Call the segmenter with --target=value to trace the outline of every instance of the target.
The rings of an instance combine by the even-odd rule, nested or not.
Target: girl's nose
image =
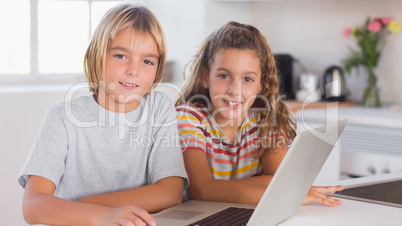
[[[229,94],[234,95],[239,95],[241,92],[241,81],[235,80],[233,80],[230,85],[228,92]]]
[[[139,70],[140,66],[139,63],[135,62],[129,62],[128,66],[127,67],[127,75],[130,76],[138,76],[139,74]]]

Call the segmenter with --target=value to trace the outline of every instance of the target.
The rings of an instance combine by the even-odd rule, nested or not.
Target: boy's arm
[[[27,223],[32,224],[65,225],[82,225],[86,226],[95,225],[108,225],[117,224],[122,225],[126,222],[132,222],[136,225],[145,225],[144,220],[150,225],[155,225],[155,222],[147,212],[137,207],[130,206],[119,208],[107,208],[102,206],[75,202],[63,199],[53,196],[56,187],[55,187],[54,183],[47,179],[39,176],[29,176],[25,189],[23,201],[23,214]]]
[[[111,207],[116,207],[128,205],[132,205],[140,207],[150,212],[157,212],[169,207],[179,204],[182,200],[184,182],[183,184],[183,178],[174,176],[161,179],[154,184],[144,186],[126,190],[104,194],[96,195],[83,198],[78,202],[96,204]]]

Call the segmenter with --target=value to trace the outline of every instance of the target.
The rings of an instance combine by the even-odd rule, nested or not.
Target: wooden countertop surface
[[[337,107],[350,107],[355,106],[355,103],[350,101],[338,102],[329,102],[321,101],[313,102],[304,106],[302,106],[306,103],[293,100],[284,100],[285,104],[288,106],[289,110],[289,112],[293,114],[294,113],[298,110],[303,108],[306,109],[318,108]]]

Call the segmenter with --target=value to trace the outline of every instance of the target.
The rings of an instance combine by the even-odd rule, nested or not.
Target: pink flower
[[[348,28],[344,28],[343,33],[343,34],[347,39],[349,37],[351,32],[351,28],[347,27]]]
[[[384,25],[388,25],[391,20],[391,18],[389,17],[383,17],[381,20]]]
[[[382,26],[381,22],[378,20],[374,20],[372,21],[371,21],[368,25],[367,29],[372,32],[375,33],[379,32],[381,30]]]

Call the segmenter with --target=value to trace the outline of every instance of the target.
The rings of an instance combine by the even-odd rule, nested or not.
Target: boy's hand
[[[344,189],[344,186],[330,186],[326,187],[316,186],[312,186],[309,191],[302,203],[302,205],[305,205],[311,203],[317,203],[332,207],[334,207],[341,204],[342,202],[341,200],[333,199],[335,198],[325,195],[328,194],[332,194],[336,192],[336,191],[340,191]]]
[[[98,225],[105,226],[115,225],[128,226],[155,226],[156,224],[155,220],[151,216],[147,211],[141,208],[133,206],[124,206],[126,207],[111,208],[107,208],[102,216]]]

